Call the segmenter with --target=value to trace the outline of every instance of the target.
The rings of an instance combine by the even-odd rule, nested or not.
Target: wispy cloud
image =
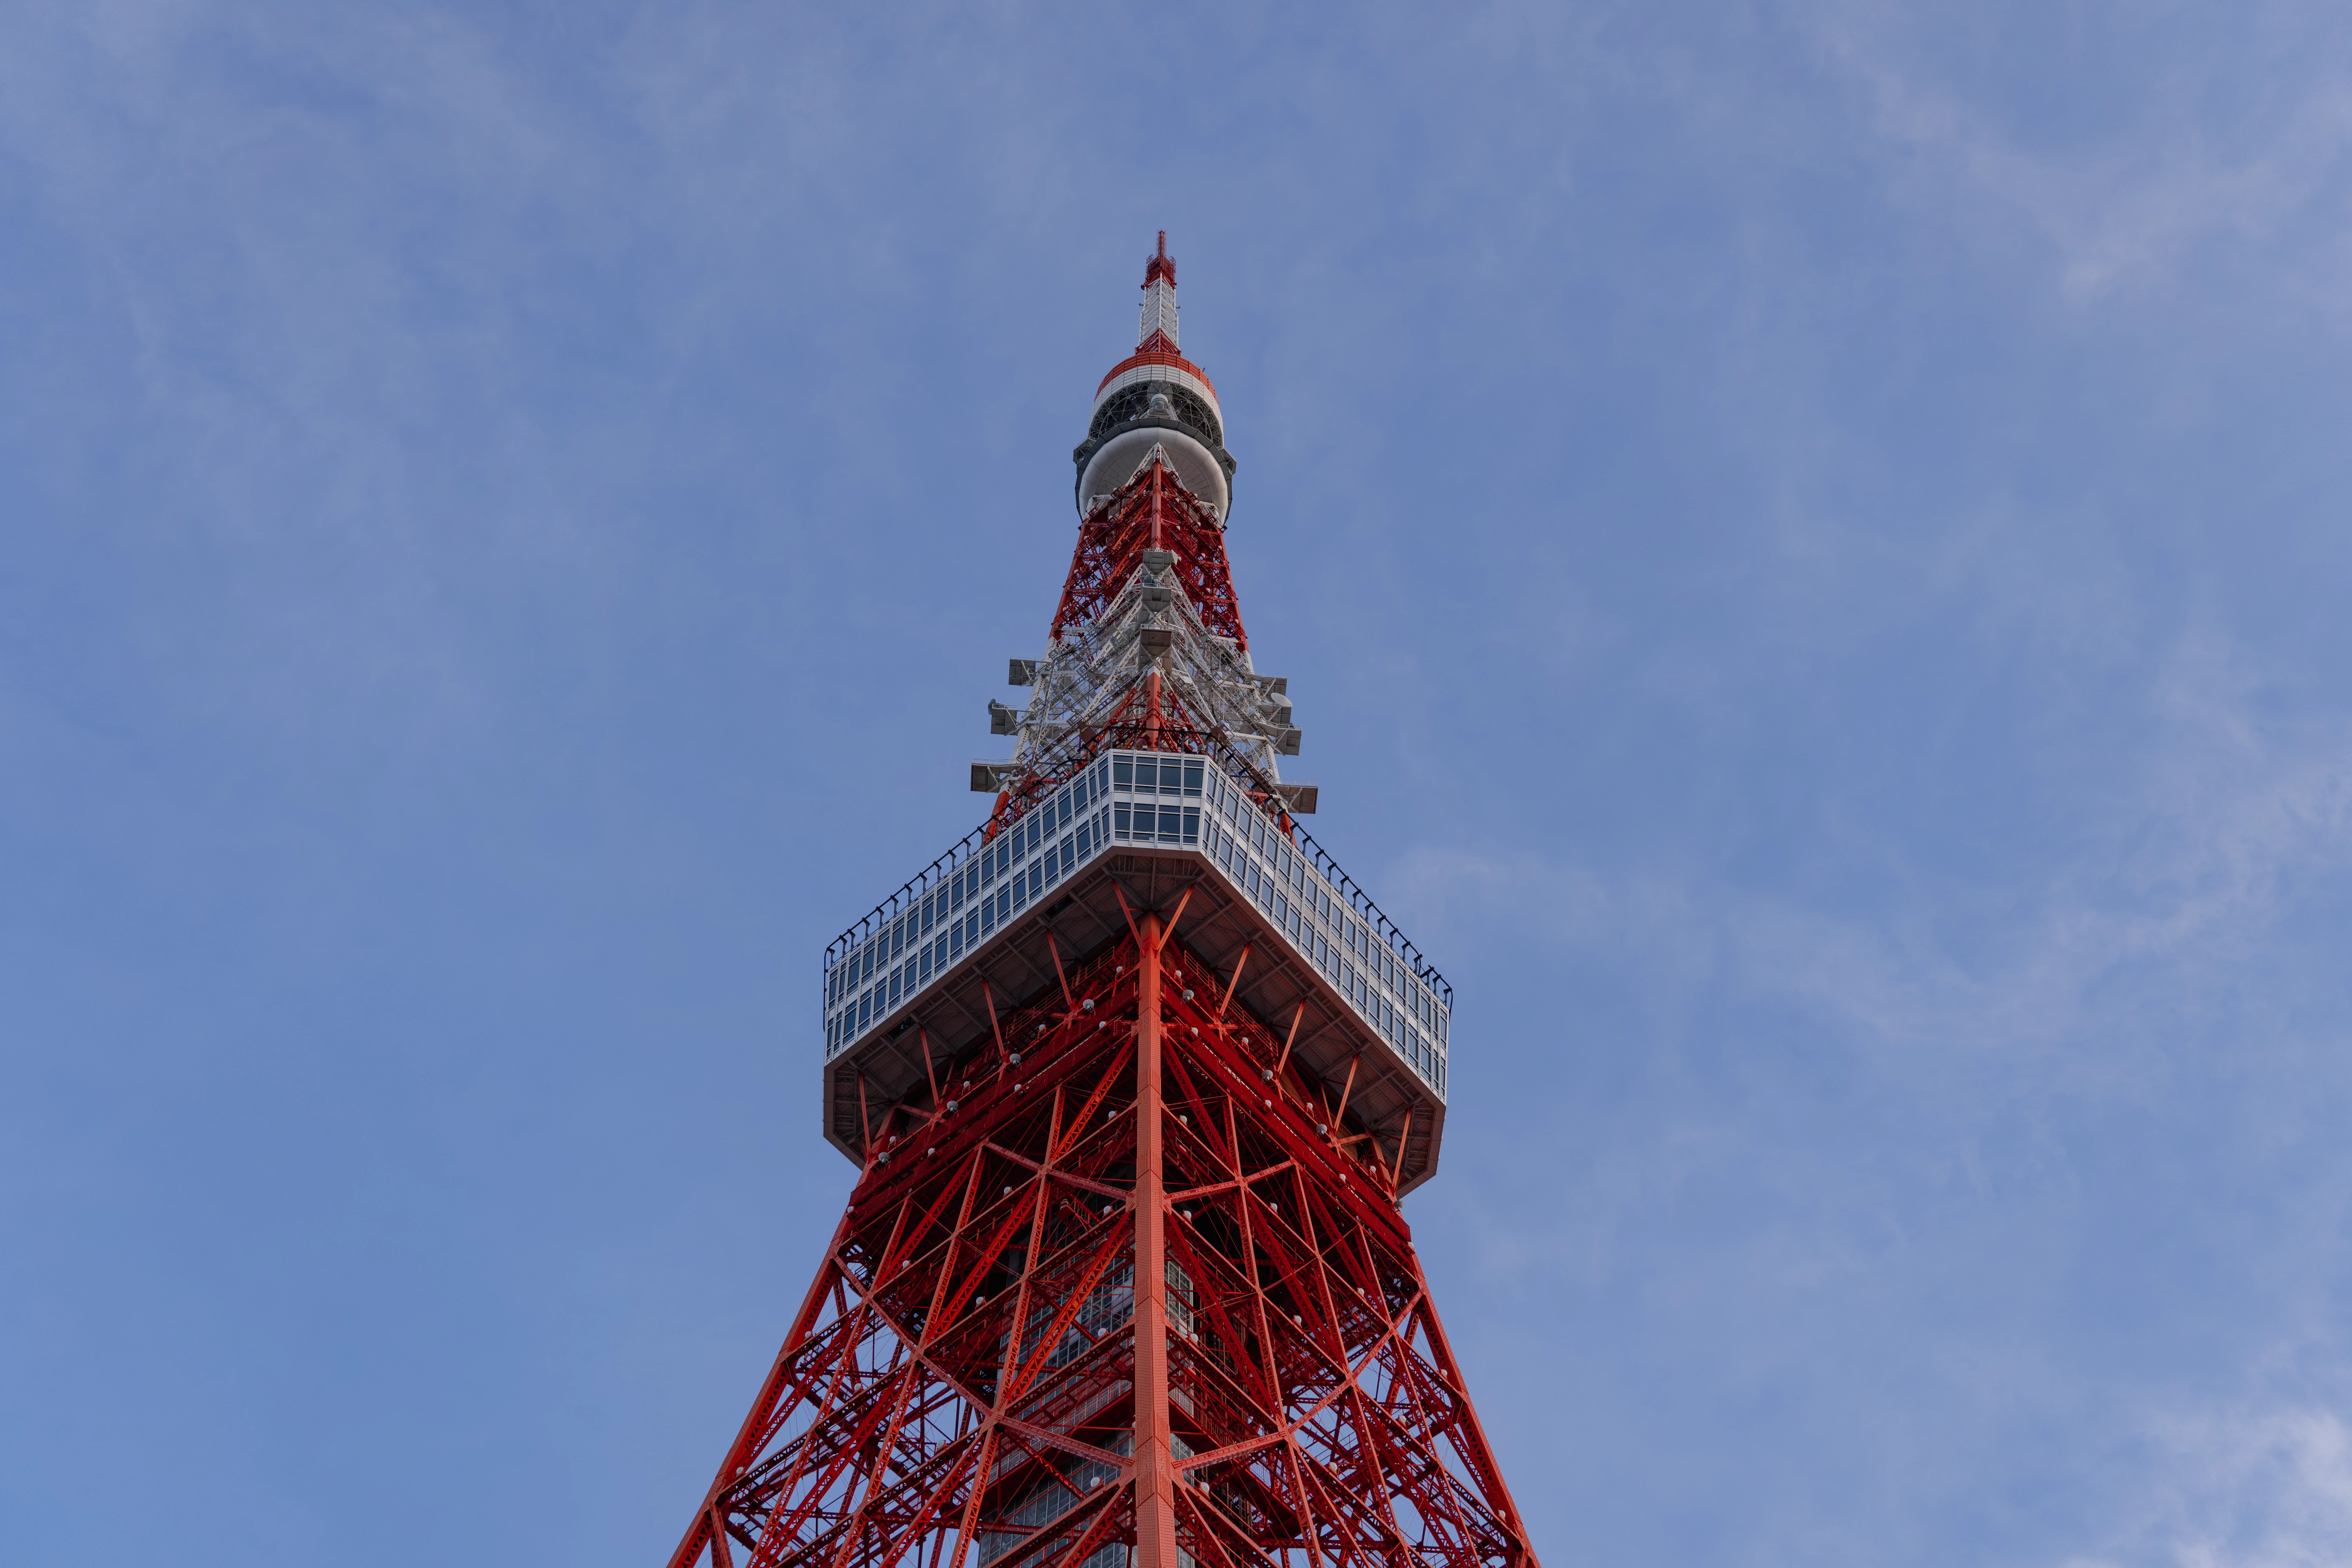
[[[2112,1539],[2093,1554],[2069,1559],[2064,1568],[2336,1568],[2352,1559],[2352,1435],[2340,1414],[2305,1405],[2162,1414],[2144,1427],[2153,1484],[2139,1497]]]
[[[2352,221],[2336,176],[2352,121],[2352,82],[2330,68],[2306,69],[2325,50],[2297,59],[2293,44],[2271,40],[2280,58],[2247,59],[2253,47],[2216,55],[2184,71],[2179,60],[2127,89],[2164,107],[2137,126],[2115,113],[2100,117],[2112,134],[2078,146],[2038,147],[1927,59],[1937,47],[1906,34],[1906,19],[1874,7],[1838,7],[1816,32],[1826,55],[1866,92],[1876,132],[1889,148],[1916,163],[1921,196],[2001,212],[2041,237],[2057,258],[2056,280],[2070,298],[2088,302],[2126,288],[2167,286],[2200,247],[2217,241],[2293,248],[2294,278],[2340,309],[2352,307],[2352,295],[2335,276],[2352,244]],[[2325,29],[2319,14],[2250,16],[2242,39]],[[2259,89],[2234,93],[2222,78],[2232,64],[2262,73]],[[2101,62],[2120,79],[2130,80],[2128,57]],[[2055,27],[2042,41],[2054,55],[2067,41]],[[2084,82],[2076,91],[2115,90],[2115,84]],[[2116,38],[2129,41],[2129,25],[2117,18]]]
[[[2155,726],[2097,831],[2067,859],[2035,868],[2027,881],[1961,892],[1940,879],[1868,909],[1803,901],[1695,871],[1617,870],[1451,848],[1419,848],[1400,863],[1401,903],[1434,926],[1459,928],[1507,909],[1510,928],[1538,934],[1546,944],[1631,959],[1666,979],[1700,979],[1794,1002],[1865,1048],[1910,1052],[1924,1047],[2046,1058],[2063,1042],[2069,1072],[2105,1073],[2131,1053],[2131,1025],[2202,988],[2231,985],[2233,966],[2259,955],[2297,888],[2352,863],[2352,735],[2274,731],[2255,715],[2256,677],[2245,655],[2219,635],[2200,634],[2179,645],[2147,696]],[[2135,985],[2111,984],[2127,971],[2145,976]]]

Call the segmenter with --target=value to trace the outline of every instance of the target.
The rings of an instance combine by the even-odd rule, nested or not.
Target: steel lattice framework
[[[1535,1557],[1446,1341],[1399,1202],[1435,1168],[1444,1077],[1381,996],[1412,994],[1440,1051],[1452,994],[1367,900],[1334,905],[1328,871],[1309,879],[1272,759],[1289,710],[1249,668],[1217,519],[1181,487],[1157,450],[1108,503],[1089,510],[991,830],[1011,827],[1028,863],[993,847],[880,910],[829,952],[828,1009],[905,952],[906,1005],[896,973],[849,1011],[827,1068],[832,1135],[861,1170],[821,1268],[744,1422],[669,1562],[675,1568],[1536,1568]],[[1164,785],[1139,752],[1112,788],[1108,746],[1170,752]]]
[[[1049,635],[1058,644],[1069,629],[1097,619],[1136,570],[1147,550],[1171,553],[1175,581],[1193,605],[1203,628],[1244,650],[1248,644],[1225,552],[1223,522],[1159,463],[1149,463],[1148,482],[1130,482],[1083,517],[1066,585]]]

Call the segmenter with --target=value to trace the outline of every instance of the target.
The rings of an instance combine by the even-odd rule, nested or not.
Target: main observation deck
[[[929,1079],[924,1053],[941,1065],[995,1033],[998,1017],[1050,992],[1059,970],[1082,962],[1126,929],[1128,909],[1173,908],[1189,892],[1176,934],[1259,1021],[1289,1039],[1294,1065],[1330,1084],[1352,1124],[1405,1144],[1398,1190],[1408,1190],[1434,1173],[1444,1118],[1452,991],[1444,979],[1296,821],[1244,792],[1212,756],[1123,751],[1109,752],[992,837],[975,829],[826,947],[823,992],[828,1139],[853,1161],[862,1158],[861,1116],[924,1089]]]

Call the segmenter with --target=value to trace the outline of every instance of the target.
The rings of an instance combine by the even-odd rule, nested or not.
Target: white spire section
[[[1139,347],[1148,342],[1155,331],[1164,336],[1171,348],[1179,346],[1179,310],[1175,296],[1174,263],[1165,253],[1165,232],[1160,230],[1157,253],[1148,262],[1138,337]]]
[[[1156,331],[1164,335],[1171,346],[1178,345],[1179,314],[1172,283],[1156,279],[1145,287],[1140,314],[1138,342],[1139,346]]]

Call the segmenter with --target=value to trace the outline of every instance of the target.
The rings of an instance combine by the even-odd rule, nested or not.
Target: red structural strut
[[[1243,1012],[1177,933],[1181,907],[1132,913],[1130,930],[991,1030],[991,1044],[937,1068],[944,1100],[877,1108],[862,1173],[818,1275],[748,1416],[670,1562],[677,1568],[1251,1568],[1537,1567],[1524,1529],[1469,1402],[1394,1198],[1391,1151],[1345,1126],[1286,1059],[1282,1034]]]
[[[1174,554],[1176,577],[1208,630],[1246,649],[1247,640],[1226,555],[1223,522],[1162,464],[1155,463],[1083,518],[1069,572],[1051,628],[1054,639],[1099,616],[1134,573],[1145,550],[1165,550]]]

